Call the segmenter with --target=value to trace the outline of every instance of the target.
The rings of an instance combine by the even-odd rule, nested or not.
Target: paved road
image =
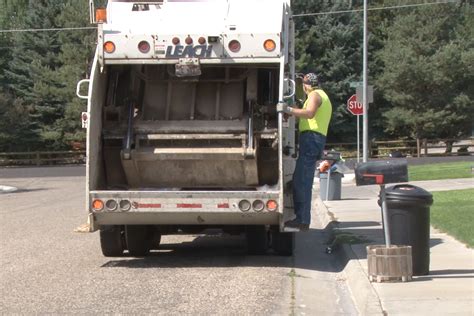
[[[316,228],[297,238],[297,255],[292,258],[273,256],[246,256],[243,237],[203,236],[169,236],[164,238],[162,247],[146,259],[130,258],[106,258],[101,255],[97,234],[73,233],[74,228],[85,222],[83,168],[59,168],[8,169],[8,177],[0,173],[0,184],[18,187],[18,193],[0,194],[0,314],[63,314],[67,313],[94,314],[113,313],[132,314],[255,315],[331,315],[356,313],[342,273],[342,267],[335,258],[324,254],[325,230]]]

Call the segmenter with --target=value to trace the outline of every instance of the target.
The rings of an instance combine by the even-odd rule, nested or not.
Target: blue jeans
[[[303,224],[310,224],[311,220],[311,211],[312,189],[317,160],[320,160],[323,152],[326,140],[326,137],[321,134],[312,132],[305,132],[300,133],[299,144],[299,155],[296,163],[296,167],[293,176],[293,194],[294,208],[297,221]]]

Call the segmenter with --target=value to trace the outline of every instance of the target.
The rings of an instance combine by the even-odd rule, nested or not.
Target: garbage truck
[[[278,102],[293,103],[295,91],[294,29],[290,0],[165,0],[139,1],[109,0],[105,7],[98,7],[90,0],[91,22],[97,25],[97,46],[90,76],[78,83],[77,92],[79,97],[87,100],[87,112],[82,113],[83,128],[87,128],[86,205],[90,233],[99,230],[102,253],[106,256],[145,256],[158,247],[162,236],[174,234],[200,234],[215,228],[230,234],[245,234],[249,254],[265,254],[270,247],[279,255],[292,255],[294,247],[294,233],[285,231],[284,222],[293,218],[291,183],[296,158],[295,121],[276,111]]]

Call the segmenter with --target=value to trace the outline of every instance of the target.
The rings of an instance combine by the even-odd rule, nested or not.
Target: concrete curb
[[[346,263],[343,272],[345,274],[347,283],[357,309],[360,315],[385,315],[379,296],[370,282],[356,254],[350,245],[346,244],[342,244],[340,249],[344,257],[343,258]],[[318,196],[317,201],[317,215],[323,226],[327,226],[329,223],[337,220],[327,207],[322,200]],[[331,228],[333,229],[337,228],[337,224]]]
[[[12,193],[17,191],[19,189],[15,187],[13,187],[0,185],[0,194],[5,193]]]

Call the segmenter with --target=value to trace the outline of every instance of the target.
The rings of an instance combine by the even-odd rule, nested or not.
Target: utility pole
[[[367,18],[367,0],[364,0],[363,17],[363,101],[363,148],[363,162],[368,162],[368,103],[369,105],[368,98],[368,41]]]

